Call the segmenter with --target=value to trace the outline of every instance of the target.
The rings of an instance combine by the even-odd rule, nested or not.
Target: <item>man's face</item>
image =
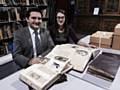
[[[65,20],[65,15],[63,13],[59,12],[58,14],[57,12],[57,21],[58,25],[62,26],[63,24],[64,26]]]
[[[42,17],[41,13],[37,12],[31,12],[29,18],[27,18],[28,25],[32,28],[35,29],[39,29],[42,22]]]

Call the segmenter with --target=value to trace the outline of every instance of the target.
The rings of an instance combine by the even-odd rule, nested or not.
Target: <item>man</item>
[[[26,19],[28,26],[23,28],[20,29],[22,30],[17,30],[14,34],[14,46],[13,57],[15,61],[21,68],[25,68],[33,64],[41,63],[40,62],[40,61],[38,57],[39,55],[44,56],[53,48],[54,44],[50,36],[48,31],[43,28],[40,27],[42,22],[42,12],[37,8],[31,8],[27,11],[26,15]],[[36,36],[38,40],[37,42],[36,40]],[[39,44],[37,44],[35,43],[39,42]],[[37,32],[37,36],[36,34]],[[40,46],[37,46],[38,45]]]

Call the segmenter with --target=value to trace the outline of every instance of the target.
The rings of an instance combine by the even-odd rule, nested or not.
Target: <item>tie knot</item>
[[[38,31],[34,30],[36,31],[34,31],[35,35],[38,35]]]

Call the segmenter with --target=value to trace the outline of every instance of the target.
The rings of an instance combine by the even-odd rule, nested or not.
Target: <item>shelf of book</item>
[[[42,9],[43,15],[43,16],[42,20],[44,21],[42,26],[45,27],[46,27],[48,19],[48,6],[47,2],[49,1],[46,0],[0,0],[0,53],[1,51],[0,56],[2,53],[2,55],[6,54],[10,52],[12,52],[13,44],[12,46],[13,39],[13,35],[14,31],[18,29],[19,28],[23,27],[27,25],[25,17],[25,14],[28,8],[34,7],[38,7],[41,11]],[[11,49],[8,48],[11,47]]]

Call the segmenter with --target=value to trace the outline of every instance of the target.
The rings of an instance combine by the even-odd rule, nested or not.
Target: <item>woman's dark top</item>
[[[60,44],[73,43],[77,43],[79,39],[77,37],[75,33],[75,32],[71,26],[67,26],[64,31],[65,32],[59,32],[57,28],[54,27],[56,26],[53,26],[48,28],[50,30],[50,34],[53,40],[55,45]]]

